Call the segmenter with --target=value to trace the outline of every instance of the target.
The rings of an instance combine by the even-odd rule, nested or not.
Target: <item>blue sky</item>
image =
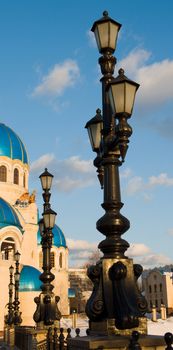
[[[90,31],[93,22],[101,17],[104,10],[108,11],[110,16],[122,24],[115,54],[117,58],[116,76],[118,68],[123,67],[128,77],[140,83],[140,88],[137,94],[134,112],[130,121],[133,131],[127,156],[121,170],[121,182],[123,207],[122,212],[131,221],[131,229],[123,236],[131,245],[129,252],[136,262],[141,262],[145,267],[172,262],[173,232],[173,84],[173,54],[172,45],[173,23],[172,19],[173,2],[169,0],[147,2],[143,0],[89,0],[85,1],[29,0],[1,0],[0,5],[0,120],[14,129],[25,143],[30,159],[31,170],[30,179],[30,190],[36,189],[39,208],[42,213],[42,204],[41,189],[38,177],[45,167],[54,174],[54,185],[51,199],[52,207],[57,213],[57,223],[65,233],[70,250],[70,265],[81,265],[103,237],[95,228],[96,221],[103,213],[101,207],[102,195],[92,162],[95,156],[90,147],[87,133],[84,127],[87,121],[94,116],[97,108],[101,108],[101,96],[100,71],[97,62],[99,54]]]

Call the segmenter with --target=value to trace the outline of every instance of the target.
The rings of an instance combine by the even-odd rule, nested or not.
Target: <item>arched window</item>
[[[162,292],[162,284],[160,282],[160,292]]]
[[[25,189],[26,185],[26,177],[24,172],[23,179],[23,186]]]
[[[1,167],[0,165],[0,181],[5,182],[7,181],[7,170],[6,166],[2,165]]]
[[[15,248],[15,243],[13,238],[12,237],[8,237],[6,238],[5,238],[1,245],[1,249],[2,259],[7,260],[14,258]]]
[[[158,285],[154,284],[154,292],[157,292],[157,286]]]
[[[17,184],[18,186],[19,182],[19,172],[17,168],[15,168],[14,171],[14,184]]]
[[[62,266],[63,260],[62,262],[63,258],[62,260],[63,257],[61,252],[59,256],[59,267],[62,268]]]
[[[152,293],[152,289],[150,284],[149,287],[149,293]]]
[[[55,256],[54,252],[51,252],[50,255],[50,263],[52,268],[55,267]]]

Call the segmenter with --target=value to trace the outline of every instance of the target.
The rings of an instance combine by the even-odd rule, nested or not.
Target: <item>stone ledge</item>
[[[130,337],[128,336],[118,336],[114,335],[116,336],[99,336],[95,337],[91,336],[86,336],[78,338],[75,338],[69,339],[70,350],[93,349],[115,350],[113,349],[122,350],[127,349],[128,346],[130,341]],[[142,349],[153,350],[160,350],[165,349],[166,345],[163,336],[145,335],[141,335],[139,339],[139,343]]]

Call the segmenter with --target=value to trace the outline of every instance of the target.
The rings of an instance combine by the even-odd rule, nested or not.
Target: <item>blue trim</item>
[[[68,288],[68,298],[75,298],[76,296],[76,290],[72,288]]]
[[[18,217],[15,211],[11,205],[3,199],[0,196],[0,228],[8,226],[14,226],[18,227],[21,231],[23,234],[23,230]]]
[[[16,159],[21,160],[24,164],[28,164],[28,158],[26,149],[23,143],[16,133],[10,128],[4,124],[2,123],[0,123],[0,156],[6,156],[12,159]]]
[[[64,234],[60,228],[60,227],[55,224],[55,225],[52,231],[54,237],[53,238],[53,245],[57,247],[62,247],[67,248],[66,242]],[[38,229],[37,236],[37,243],[38,245],[41,244],[41,235],[39,230]]]
[[[41,274],[41,272],[35,268],[31,266],[27,265],[24,265],[21,271],[20,276],[19,287],[19,291],[21,292],[28,291],[26,292],[37,291],[41,291],[41,282],[39,278]]]

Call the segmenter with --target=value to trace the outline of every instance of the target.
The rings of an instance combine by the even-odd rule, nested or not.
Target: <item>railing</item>
[[[140,335],[138,331],[133,331],[131,336],[128,348],[128,350],[142,350],[142,349],[138,341],[140,336]],[[173,334],[169,332],[168,332],[164,335],[164,339],[167,346],[166,346],[165,350],[173,350],[172,344],[173,342]]]
[[[41,330],[31,327],[15,327],[15,341],[16,339],[15,345],[17,345],[18,349],[23,350],[69,350],[68,339],[80,337],[80,329],[76,327],[75,333],[72,337],[70,328],[66,329],[61,328],[59,329],[55,327],[51,328],[51,326],[44,334],[44,339],[38,341],[40,334],[42,338]],[[129,341],[129,344],[125,345],[127,350],[141,350],[140,339],[140,335],[138,331],[133,331]],[[173,350],[172,343],[173,345],[173,333],[168,332],[164,335],[164,339],[166,344],[165,350]],[[89,335],[89,330],[86,330],[86,334]],[[104,346],[98,348],[105,350]]]
[[[71,330],[70,328],[66,329],[60,328],[59,333],[58,332],[58,328],[51,328],[51,326],[48,330],[47,334],[47,338],[41,341],[37,341],[37,332],[36,328],[32,334],[32,345],[30,345],[29,350],[67,350],[69,349],[68,344],[68,339],[72,338],[71,334]],[[80,329],[76,327],[75,334],[75,338],[80,336]],[[22,343],[22,346],[24,346],[24,343]],[[87,335],[88,331],[86,331]],[[23,350],[23,348],[19,348],[21,349]]]

